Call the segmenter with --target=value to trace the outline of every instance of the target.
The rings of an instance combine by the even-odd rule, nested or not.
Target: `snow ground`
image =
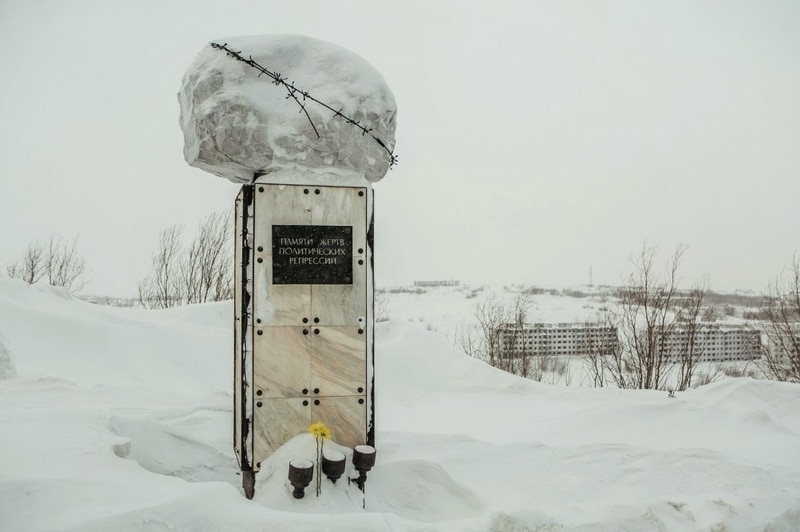
[[[539,530],[800,531],[800,386],[747,379],[730,379],[668,397],[666,393],[550,386],[510,376],[460,354],[438,330],[464,311],[434,298],[418,298],[416,313],[409,302],[396,303],[395,320],[377,326],[377,464],[367,477],[366,498],[343,478],[335,486],[325,481],[320,499],[310,487],[304,500],[292,500],[286,478],[288,459],[314,456],[312,437],[300,434],[263,464],[253,502],[242,497],[231,445],[231,307],[229,303],[194,306],[159,312],[102,307],[76,300],[57,289],[0,279],[0,377],[0,523],[2,531],[365,531],[520,531]],[[543,303],[536,312],[549,314]]]

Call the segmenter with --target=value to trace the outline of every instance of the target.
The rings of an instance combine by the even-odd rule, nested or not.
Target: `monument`
[[[191,165],[243,185],[235,201],[235,232],[234,447],[248,498],[253,496],[255,476],[263,460],[292,437],[307,432],[310,423],[321,421],[333,430],[335,442],[346,446],[375,445],[373,284],[373,183],[381,179],[396,161],[394,150],[396,103],[382,76],[361,57],[334,45],[302,36],[278,35],[221,39],[206,45],[187,70],[179,94],[185,159]]]

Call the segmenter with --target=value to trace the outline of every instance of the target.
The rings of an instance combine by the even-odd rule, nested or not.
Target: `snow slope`
[[[365,498],[343,478],[335,486],[326,481],[319,499],[310,487],[304,500],[292,500],[285,476],[289,459],[313,456],[314,445],[310,435],[299,435],[262,465],[253,502],[242,497],[231,446],[231,304],[193,306],[160,312],[100,307],[73,299],[60,290],[0,279],[0,510],[0,531],[281,531],[308,530],[351,531],[720,530],[800,531],[800,386],[746,379],[728,380],[668,397],[666,393],[550,386],[512,377],[464,356],[420,322],[394,321],[377,327],[377,465],[369,474]]]

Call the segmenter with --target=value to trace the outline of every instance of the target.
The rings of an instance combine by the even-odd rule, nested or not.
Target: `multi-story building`
[[[520,325],[505,324],[498,329],[500,352],[507,357],[526,355],[559,356],[584,356],[592,353],[609,354],[616,352],[619,347],[617,327],[583,323],[528,323]],[[726,362],[756,360],[762,356],[761,333],[749,327],[710,325],[703,324],[694,329],[684,326],[677,327],[666,334],[666,347],[664,355],[668,362],[677,362],[691,352],[694,362]]]
[[[445,287],[460,286],[460,281],[454,280],[443,280],[437,281],[414,281],[414,287]]]
[[[548,356],[582,356],[594,352],[603,354],[610,353],[617,349],[618,339],[616,327],[595,324],[577,323],[537,323],[524,325],[506,324],[499,328],[499,342],[501,352],[507,357],[519,356],[524,354]]]
[[[667,333],[666,357],[669,362],[676,362],[690,353],[695,362],[726,362],[756,360],[760,358],[762,354],[761,332],[751,328],[742,326],[709,325],[703,324],[694,329],[685,326],[674,329]]]

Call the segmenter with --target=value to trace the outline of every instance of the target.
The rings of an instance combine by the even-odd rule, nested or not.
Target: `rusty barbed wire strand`
[[[372,134],[372,129],[343,114],[341,109],[337,110],[314,97],[307,92],[295,87],[294,82],[289,83],[280,73],[272,72],[254,60],[251,55],[246,59],[240,51],[235,51],[228,47],[227,43],[222,44],[211,42],[211,47],[225,52],[228,56],[246,64],[259,72],[259,76],[265,75],[272,79],[272,84],[284,87],[287,91],[286,99],[292,98],[300,108],[299,112],[304,113],[318,138],[320,135],[307,110],[304,101],[309,100],[332,112],[334,117],[338,117],[347,123],[362,131],[362,136],[368,135],[389,154],[389,169],[393,168],[398,162],[398,156],[378,137]],[[302,103],[298,95],[303,99]]]

